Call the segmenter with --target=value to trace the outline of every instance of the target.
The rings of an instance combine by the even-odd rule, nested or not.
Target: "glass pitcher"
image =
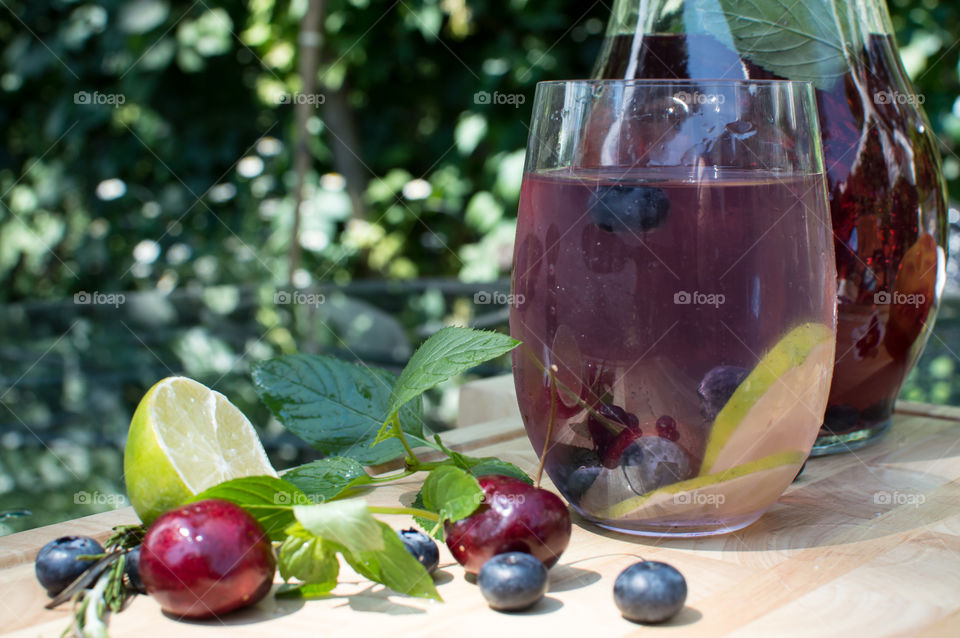
[[[889,428],[894,402],[905,379],[922,352],[933,326],[944,282],[947,233],[947,201],[939,154],[923,108],[924,96],[916,94],[901,63],[884,0],[815,0],[794,3],[786,14],[779,3],[756,3],[749,0],[616,0],[594,74],[595,78],[736,78],[805,80],[814,82],[824,149],[837,265],[838,335],[834,374],[823,426],[812,454],[817,455],[856,449],[874,440]]]

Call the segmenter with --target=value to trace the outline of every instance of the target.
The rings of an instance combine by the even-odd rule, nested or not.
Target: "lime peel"
[[[124,457],[125,481],[130,502],[144,523],[149,524],[165,511],[184,503],[199,492],[227,480],[258,475],[277,476],[251,423],[226,397],[193,380],[183,377],[167,377],[151,387],[141,400],[131,421]]]
[[[703,475],[662,487],[642,495],[635,496],[610,506],[603,514],[604,518],[615,520],[629,515],[639,509],[655,496],[677,494],[718,484],[756,472],[789,465],[801,465],[805,460],[808,454],[795,450],[791,450],[772,455],[730,468],[714,474]]]
[[[708,471],[714,470],[719,457],[734,434],[754,407],[784,375],[803,364],[819,345],[835,339],[834,331],[826,325],[815,323],[805,323],[792,330],[768,351],[747,377],[737,388],[714,420],[701,467]],[[832,369],[832,350],[825,369]]]

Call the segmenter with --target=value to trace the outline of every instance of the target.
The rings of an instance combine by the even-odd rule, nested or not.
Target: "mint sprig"
[[[282,478],[249,477],[226,482],[200,493],[193,499],[218,498],[236,503],[257,518],[273,540],[281,541],[278,560],[281,576],[289,582],[278,591],[279,596],[317,597],[327,595],[337,584],[340,556],[360,575],[407,595],[441,600],[430,575],[410,553],[393,529],[374,517],[378,514],[408,514],[435,536],[442,536],[443,523],[469,517],[482,502],[483,492],[476,477],[492,472],[530,480],[521,469],[501,459],[471,457],[448,448],[436,434],[429,438],[422,425],[422,393],[475,366],[510,351],[520,343],[502,334],[453,327],[440,330],[421,346],[398,377],[381,370],[317,355],[288,355],[260,363],[252,374],[258,393],[279,421],[328,457],[289,470]],[[413,507],[372,506],[355,497],[358,492],[423,471],[429,472]],[[403,458],[404,469],[388,475],[370,476],[363,465],[381,464]],[[422,461],[414,449],[427,447],[443,456],[440,460]]]

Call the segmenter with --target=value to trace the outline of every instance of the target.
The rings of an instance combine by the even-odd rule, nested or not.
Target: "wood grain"
[[[181,623],[163,615],[151,599],[138,596],[129,609],[111,620],[111,636],[284,636],[304,635],[345,636],[594,636],[610,637],[636,635],[769,637],[773,636],[960,636],[960,410],[910,404],[883,441],[854,453],[810,460],[800,480],[754,525],[731,535],[698,539],[642,539],[604,531],[578,519],[569,549],[551,573],[551,588],[546,598],[528,613],[504,614],[491,611],[443,546],[437,583],[445,603],[430,603],[404,597],[368,583],[344,567],[341,584],[328,599],[303,602],[269,598],[257,606],[214,621]],[[68,610],[44,611],[46,597],[33,577],[32,560],[38,548],[51,538],[72,532],[104,537],[111,526],[135,520],[131,510],[120,510],[0,538],[0,627],[16,636],[58,636],[67,624]],[[663,626],[644,628],[620,618],[611,597],[615,574],[641,557],[669,562],[685,573],[689,587],[688,605],[677,618]],[[537,463],[516,417],[452,430],[446,439],[475,454],[500,456],[532,471]],[[410,501],[420,484],[417,476],[368,492],[367,498],[376,505]],[[397,528],[409,522],[401,517],[384,517]]]

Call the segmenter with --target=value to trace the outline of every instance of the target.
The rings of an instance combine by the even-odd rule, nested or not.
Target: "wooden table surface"
[[[879,443],[855,453],[811,460],[801,478],[758,522],[734,534],[698,539],[642,539],[603,531],[576,518],[571,545],[552,572],[549,594],[529,612],[506,614],[491,611],[443,546],[437,581],[444,603],[427,602],[398,595],[359,578],[344,565],[339,586],[328,599],[307,601],[277,600],[271,596],[255,607],[224,617],[222,621],[180,622],[166,617],[149,597],[140,596],[110,623],[112,637],[307,636],[603,636],[853,636],[960,636],[960,409],[901,403],[892,431]],[[19,636],[58,636],[68,624],[68,609],[43,610],[47,597],[34,579],[32,562],[39,547],[56,536],[79,533],[104,539],[112,525],[136,522],[132,510],[123,509],[0,538],[0,630]],[[665,626],[645,627],[621,619],[612,600],[612,586],[618,572],[641,557],[669,562],[683,572],[690,588],[686,608]],[[536,460],[515,415],[450,431],[445,440],[473,453],[498,456],[533,471]],[[410,501],[418,487],[417,477],[368,492],[367,498],[376,505]],[[403,517],[384,517],[397,528],[409,522]]]

